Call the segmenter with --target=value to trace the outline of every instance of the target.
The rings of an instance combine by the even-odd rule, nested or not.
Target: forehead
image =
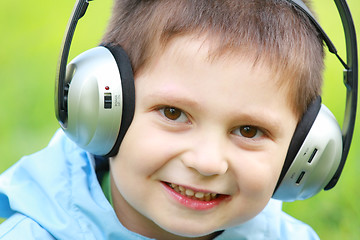
[[[211,53],[212,43],[204,39],[188,36],[175,39],[160,53],[152,61],[144,71],[136,77],[137,95],[145,96],[148,101],[156,100],[171,105],[182,108],[190,106],[192,108],[208,114],[212,118],[216,115],[222,114],[224,116],[233,115],[246,116],[259,119],[265,116],[277,123],[277,113],[281,114],[293,114],[291,108],[288,104],[286,90],[279,88],[276,84],[276,80],[270,69],[266,65],[260,64],[253,65],[253,62],[241,55],[229,54],[214,58]]]
[[[153,55],[149,60],[148,63],[139,73],[144,71],[151,70],[155,63],[159,63],[159,59],[167,58],[169,60],[179,66],[186,67],[191,69],[195,67],[195,60],[209,65],[217,63],[216,64],[223,67],[223,74],[227,74],[236,73],[229,69],[234,66],[235,68],[239,65],[246,64],[246,69],[242,72],[248,72],[253,75],[265,73],[269,76],[256,79],[258,83],[273,85],[274,89],[273,93],[281,92],[287,102],[293,110],[295,114],[299,114],[293,104],[294,100],[291,93],[291,80],[296,78],[280,67],[277,67],[277,65],[273,59],[265,54],[259,56],[257,50],[250,47],[231,49],[222,49],[221,45],[218,41],[221,39],[210,37],[207,35],[201,35],[189,34],[183,36],[174,38],[162,45],[158,45]],[[194,73],[199,76],[201,72],[199,70]],[[235,78],[243,75],[238,73],[238,76],[232,76]],[[169,67],[168,63],[166,67]]]

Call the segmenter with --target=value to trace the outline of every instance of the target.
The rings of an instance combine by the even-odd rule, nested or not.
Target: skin
[[[137,74],[135,79],[136,95],[136,105],[134,119],[122,143],[118,155],[110,160],[112,183],[112,194],[115,211],[122,224],[129,229],[142,235],[159,239],[211,239],[222,230],[249,220],[261,212],[270,199],[280,174],[290,141],[297,123],[297,117],[288,103],[286,91],[275,85],[273,75],[265,65],[253,66],[253,62],[239,55],[234,54],[210,60],[209,51],[211,44],[209,40],[184,36],[175,39],[143,70]],[[194,200],[184,201],[167,183],[180,185],[197,192],[217,194],[216,204],[208,208]]]

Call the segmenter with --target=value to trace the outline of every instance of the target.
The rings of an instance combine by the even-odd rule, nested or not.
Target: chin
[[[193,238],[197,237],[201,237],[210,235],[215,234],[220,231],[222,231],[217,228],[208,226],[203,226],[206,224],[191,224],[193,223],[186,224],[182,224],[172,223],[174,224],[170,224],[167,226],[160,226],[161,228],[170,233],[177,236]],[[207,223],[205,222],[204,222],[202,223]]]

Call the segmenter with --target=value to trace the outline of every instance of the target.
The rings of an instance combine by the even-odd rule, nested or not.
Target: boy
[[[117,154],[109,159],[110,171],[103,176],[96,176],[93,163],[98,159],[80,149],[61,132],[57,132],[54,138],[46,149],[22,160],[0,177],[0,213],[9,219],[0,226],[0,238],[7,239],[190,239],[317,239],[316,234],[307,226],[281,212],[281,203],[271,198],[278,180],[290,142],[297,124],[309,104],[320,94],[323,59],[322,41],[309,19],[286,1],[279,0],[229,1],[170,1],[116,1],[111,21],[103,40],[104,44],[121,45],[129,56],[134,73],[136,94],[134,118],[122,142]],[[104,189],[99,186],[98,177]]]

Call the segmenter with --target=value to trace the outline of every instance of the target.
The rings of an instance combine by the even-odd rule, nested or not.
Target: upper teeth
[[[185,188],[185,187],[175,184],[171,183],[169,184],[167,184],[177,192],[185,196],[185,195],[189,197],[197,200],[208,201],[215,199],[217,196],[217,194],[215,193],[203,192],[195,192],[194,190]]]

